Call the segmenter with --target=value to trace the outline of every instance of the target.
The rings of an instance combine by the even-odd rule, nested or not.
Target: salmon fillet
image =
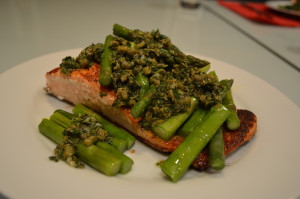
[[[169,140],[165,141],[156,136],[151,130],[147,130],[141,127],[139,124],[140,119],[134,119],[129,112],[131,110],[124,108],[114,108],[112,105],[116,97],[116,93],[112,90],[99,84],[99,80],[100,66],[96,64],[87,69],[81,69],[73,70],[70,75],[64,75],[60,73],[60,68],[56,68],[46,73],[46,86],[47,92],[55,96],[59,99],[69,102],[75,105],[81,103],[92,109],[127,130],[141,141],[162,152],[173,152],[184,139],[183,137],[176,135]],[[256,132],[257,121],[256,117],[252,112],[245,110],[239,110],[237,112],[241,122],[240,128],[234,131],[230,131],[224,127],[223,136],[224,134],[225,155],[227,155],[245,142],[251,139]],[[193,164],[194,168],[201,170],[208,168],[208,154],[207,149],[204,149],[195,160]],[[100,96],[100,93],[106,93],[105,96]]]

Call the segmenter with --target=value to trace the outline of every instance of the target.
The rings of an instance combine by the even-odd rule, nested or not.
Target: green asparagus
[[[54,111],[54,113],[58,113],[57,112],[64,116],[70,120],[72,120],[72,119],[74,116],[75,115],[71,113],[61,109],[58,109]]]
[[[71,122],[71,118],[70,120],[68,116],[66,116],[66,114],[64,112],[60,111],[56,111],[50,116],[50,120],[51,120],[57,123],[63,127],[65,128],[70,127],[72,123]]]
[[[113,36],[112,35],[108,35],[106,38],[104,46],[104,50],[101,57],[101,63],[100,72],[99,83],[104,86],[108,86],[110,85],[112,81],[112,76],[111,78],[112,73],[112,69],[111,62],[112,52],[110,48],[110,44],[113,40]]]
[[[99,148],[94,145],[88,146],[86,146],[82,144],[78,144],[77,146],[76,155],[78,155],[79,159],[80,159],[88,164],[97,170],[98,170],[103,173],[110,176],[115,175],[120,171],[122,161],[116,157],[112,154],[104,150]],[[64,135],[63,136],[64,130],[66,128],[64,128],[53,121],[47,119],[43,119],[41,123],[40,123],[38,127],[40,132],[44,135],[49,138],[57,144],[62,143]]]
[[[38,127],[40,133],[41,133],[45,136],[52,140],[54,142],[58,144],[63,142],[63,133],[65,128],[59,125],[53,121],[48,119],[44,118],[41,122]]]
[[[109,144],[105,142],[97,142],[96,146],[97,146],[112,153],[118,157],[118,158],[122,159],[122,163],[120,173],[124,174],[127,173],[128,173],[132,166],[133,162],[131,159],[122,153],[123,152],[127,149],[127,142],[117,137],[113,137],[111,141],[111,144]],[[59,118],[63,125],[64,124],[68,124],[63,126],[65,128],[70,127],[70,122],[67,120],[71,120],[75,115],[71,113],[59,109],[54,112],[50,118],[51,119],[52,118],[57,123],[56,118]],[[53,115],[55,115],[58,117],[53,117]]]
[[[223,80],[222,80],[219,82],[224,88],[222,92],[221,93],[222,100],[226,95],[229,90],[230,90],[233,83],[233,80],[231,79],[229,80],[225,79]]]
[[[124,27],[118,24],[114,24],[113,29],[113,34],[117,36],[122,37],[130,41],[134,40],[133,39],[132,32],[131,30]]]
[[[140,94],[139,99],[140,99],[146,94],[149,88],[149,80],[148,78],[144,76],[142,72],[141,72],[136,76],[136,80],[140,85],[141,86],[140,89],[139,96]]]
[[[149,89],[145,95],[132,107],[130,111],[131,115],[135,118],[138,118],[146,109],[151,102],[153,96],[156,90],[155,86],[153,85],[151,85]]]
[[[210,64],[207,64],[207,65],[201,68],[200,69],[201,72],[205,72],[205,73],[209,71],[210,67]]]
[[[178,132],[179,135],[185,137],[194,130],[194,129],[203,119],[206,115],[208,111],[207,109],[198,107],[197,108],[191,116],[186,122],[180,129]]]
[[[179,114],[175,116],[170,117],[169,119],[162,123],[154,126],[153,128],[152,126],[152,131],[158,136],[164,140],[166,140],[166,141],[170,139],[180,127],[194,111],[196,108],[198,104],[198,102],[196,98],[192,97],[191,100],[191,105],[188,110],[184,113]]]
[[[223,134],[222,127],[220,127],[210,141],[208,146],[209,152],[209,165],[212,169],[216,170],[220,170],[224,168],[225,164],[224,145]]]
[[[230,111],[231,112],[229,116],[226,121],[226,126],[231,130],[235,130],[239,128],[240,126],[240,121],[237,115],[236,111],[236,107],[234,103],[234,101],[232,96],[232,92],[233,91],[229,90],[223,99],[223,103]]]
[[[199,67],[202,72],[207,72],[210,68],[210,62],[208,62],[208,61],[197,58],[191,55],[184,55],[185,62],[189,65],[192,66]]]
[[[214,78],[215,82],[218,82],[218,77],[215,71],[210,71],[208,74],[209,76]]]
[[[73,117],[72,114],[62,110],[58,110],[60,111],[56,111],[50,116],[50,120],[51,120],[62,126],[62,127],[66,128],[70,127],[72,123],[70,119],[69,118]],[[122,138],[114,137],[110,139],[110,144],[120,151],[120,152],[124,152],[127,148],[127,143],[126,141],[121,139]],[[66,118],[65,116],[66,114]]]
[[[134,137],[124,130],[118,127],[112,123],[102,117],[98,114],[92,110],[81,104],[78,104],[73,107],[72,112],[77,115],[80,114],[87,114],[92,116],[95,118],[102,124],[103,128],[109,132],[114,136],[126,141],[127,143],[127,149],[130,149],[134,144],[136,139]]]
[[[116,157],[111,153],[98,147],[94,145],[86,146],[80,143],[77,146],[76,154],[78,155],[79,159],[83,161],[92,167],[96,169],[109,176],[113,176],[119,173],[119,172],[121,168],[122,160],[117,157]]]
[[[117,36],[121,37],[130,41],[132,41],[139,37],[142,37],[142,32],[140,31],[134,31],[122,26],[118,24],[114,24],[113,29],[113,34]]]
[[[111,141],[111,145],[115,147],[115,148],[121,152],[123,152],[127,149],[127,145],[126,141],[121,139],[122,138],[114,137],[113,137]]]
[[[216,104],[218,105],[213,106],[204,119],[195,129],[195,130],[188,135],[185,139],[168,158],[169,159],[165,160],[161,166],[162,171],[168,176],[173,180],[171,181],[177,182],[182,176],[190,166],[199,153],[200,153],[230,114],[229,110],[225,106],[221,104]]]
[[[110,145],[104,142],[98,142],[97,141],[96,146],[100,148],[108,151],[112,153],[117,157],[122,160],[121,169],[120,167],[120,172],[121,174],[125,174],[129,172],[131,169],[133,164],[134,164],[133,160],[124,154],[117,150],[113,147]]]

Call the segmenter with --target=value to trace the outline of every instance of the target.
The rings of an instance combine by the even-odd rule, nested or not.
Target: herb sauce
[[[156,86],[156,91],[152,99],[151,103],[141,117],[141,124],[144,128],[149,129],[155,125],[163,122],[170,117],[186,111],[190,107],[191,97],[195,97],[199,102],[199,106],[205,107],[209,107],[217,103],[221,102],[221,92],[223,88],[216,79],[214,75],[207,74],[200,69],[210,64],[208,61],[199,59],[181,52],[176,46],[172,44],[170,39],[156,30],[149,32],[145,32],[138,30],[133,30],[126,40],[122,37],[114,36],[113,41],[109,44],[112,51],[112,56],[111,60],[112,66],[112,89],[116,92],[117,97],[113,104],[114,107],[131,107],[138,102],[142,95],[140,91],[142,86],[141,82],[137,80],[137,76],[141,74],[147,78],[150,84]],[[65,58],[61,64],[62,72],[65,71],[67,75],[71,68],[86,68],[95,63],[100,63],[101,55],[103,51],[103,44],[92,45],[83,50],[76,59]],[[101,92],[99,96],[104,96]]]
[[[87,146],[94,145],[97,141],[111,143],[113,136],[107,131],[102,128],[102,126],[95,118],[88,115],[81,115],[81,113],[78,117],[74,117],[71,121],[71,126],[65,129],[64,133],[63,142],[60,144],[58,144],[54,151],[54,156],[49,157],[51,160],[58,161],[59,159],[63,160],[73,167],[79,168],[83,168],[84,164],[76,157],[76,147],[79,142]]]

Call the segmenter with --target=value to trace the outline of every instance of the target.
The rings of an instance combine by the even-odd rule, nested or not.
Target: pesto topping
[[[221,93],[224,88],[216,79],[213,74],[204,72],[200,69],[210,64],[208,61],[199,59],[190,55],[186,55],[173,45],[168,37],[162,34],[157,29],[150,32],[145,32],[138,30],[126,30],[117,34],[116,33],[111,42],[109,47],[112,52],[111,62],[112,66],[112,84],[110,85],[117,95],[116,99],[113,103],[113,107],[123,107],[132,108],[148,90],[149,86],[142,82],[147,82],[147,84],[154,85],[156,88],[150,104],[141,116],[141,124],[144,128],[149,129],[153,126],[163,122],[170,117],[186,111],[190,106],[191,97],[197,98],[200,107],[209,107],[222,101]],[[103,50],[103,44],[92,45],[83,50],[76,59],[69,58],[61,63],[62,72],[71,70],[78,67],[83,68],[89,67],[94,63],[100,63]],[[105,96],[105,93],[100,93],[99,96]],[[144,78],[141,82],[139,76]],[[144,81],[146,77],[147,81]]]
[[[61,65],[60,63],[61,71],[62,73],[68,75],[75,69],[79,69],[81,68],[80,66],[73,57],[69,56],[68,56],[63,59]]]
[[[79,55],[75,58],[68,56],[62,60],[62,63],[60,64],[61,72],[66,75],[69,75],[74,69],[87,68],[91,67],[94,63],[100,64],[101,55],[103,51],[103,45],[102,43],[98,43],[96,44],[92,44],[81,51]]]
[[[194,57],[190,55],[186,55],[173,45],[168,37],[162,34],[157,30],[150,33],[134,30],[129,40],[119,37],[115,37],[110,47],[113,53],[112,62],[112,66],[113,72],[112,76],[113,80],[113,88],[117,94],[117,97],[113,104],[116,107],[132,107],[140,98],[140,89],[142,85],[137,79],[138,74],[142,74],[149,79],[150,84],[155,85],[156,90],[151,103],[143,114],[141,123],[144,128],[148,129],[157,124],[161,123],[170,117],[186,111],[190,106],[190,97],[193,96],[199,100],[201,106],[211,106],[221,101],[220,91],[224,88],[214,79],[216,78],[201,71],[201,68],[209,64],[209,62]]]
[[[58,161],[59,159],[63,160],[73,167],[79,168],[83,168],[84,164],[76,157],[76,147],[79,142],[87,146],[94,144],[99,141],[104,142],[111,143],[113,137],[108,131],[104,130],[102,126],[95,118],[85,114],[85,115],[80,114],[78,117],[74,117],[71,121],[71,126],[65,129],[64,133],[63,142],[60,144],[58,144],[54,151],[54,156],[49,157],[51,160]]]

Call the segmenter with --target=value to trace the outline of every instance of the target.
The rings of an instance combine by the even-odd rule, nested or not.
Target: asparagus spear
[[[209,145],[209,165],[212,169],[216,170],[220,170],[224,168],[225,164],[224,145],[223,134],[222,127],[220,127],[210,141],[208,147]]]
[[[99,83],[104,86],[108,86],[110,85],[112,81],[112,76],[111,78],[112,72],[111,62],[112,52],[110,48],[110,44],[113,40],[113,36],[112,35],[108,35],[106,38],[104,46],[104,50],[102,54],[101,60],[100,75],[99,79]]]
[[[239,128],[240,124],[240,121],[236,113],[236,107],[233,100],[231,88],[233,83],[233,80],[223,80],[219,82],[224,86],[224,89],[221,95],[222,97],[222,103],[229,109],[231,113],[229,117],[227,118],[226,123],[227,127],[231,130],[235,130]],[[215,77],[217,81],[219,79],[214,71],[212,71],[208,74],[216,76]]]
[[[56,111],[50,116],[50,120],[54,121],[55,122],[65,128],[66,128],[70,127],[72,123],[71,124],[71,119],[68,119],[71,117],[65,116],[68,114],[66,114],[67,112],[60,110],[61,111]]]
[[[226,95],[229,90],[230,90],[233,83],[233,81],[231,78],[230,80],[224,79],[226,80],[221,80],[219,83],[224,87],[223,92],[222,90],[221,94],[222,100]]]
[[[54,142],[58,144],[63,142],[63,133],[65,128],[59,125],[53,121],[48,119],[44,118],[41,122],[38,127],[39,128],[39,132],[50,139]]]
[[[232,92],[233,91],[229,90],[223,99],[223,104],[230,110],[230,114],[226,121],[226,126],[231,130],[235,130],[239,128],[240,126],[240,121],[237,115],[236,111],[236,107],[234,103],[234,101],[232,96]]]
[[[200,70],[203,72],[207,72],[210,68],[210,63],[208,61],[204,60],[202,60],[191,55],[187,55],[185,56],[184,56],[186,61],[188,65],[195,66],[201,68]]]
[[[57,110],[59,111],[55,111],[50,117],[50,121],[51,120],[55,122],[65,128],[67,128],[71,126],[71,120],[68,118],[72,118],[75,116],[72,114],[62,110]],[[114,137],[111,140],[111,145],[113,146],[121,152],[124,152],[127,148],[127,143],[126,141],[121,139],[122,138]]]
[[[140,95],[139,98],[140,99],[146,94],[149,88],[149,80],[148,78],[144,76],[142,72],[141,72],[136,76],[136,80],[141,86],[139,94]]]
[[[191,116],[187,121],[180,129],[178,132],[178,135],[185,137],[194,130],[194,129],[203,119],[206,115],[208,111],[208,110],[203,108],[197,107],[197,108]]]
[[[133,40],[132,31],[129,29],[122,26],[118,24],[114,24],[113,29],[113,34],[117,36],[122,37],[126,39],[131,41]]]
[[[121,168],[122,160],[114,156],[113,154],[94,145],[86,146],[80,143],[77,146],[76,154],[78,155],[79,159],[83,161],[92,167],[96,169],[109,176],[112,176],[117,175]]]
[[[117,36],[121,37],[130,41],[132,41],[139,37],[143,37],[143,33],[141,31],[137,30],[138,31],[131,30],[125,27],[118,24],[114,24],[113,29],[113,34]]]
[[[56,113],[57,112],[66,117],[70,120],[72,120],[72,119],[74,116],[75,115],[71,113],[63,110],[62,109],[58,109],[53,112]]]
[[[111,143],[111,145],[117,149],[118,151],[123,152],[127,149],[127,145],[126,141],[121,139],[122,138],[114,137],[113,136]]]
[[[79,158],[80,159],[97,170],[109,176],[112,176],[117,174],[120,170],[122,161],[116,157],[112,154],[104,150],[99,148],[94,145],[88,146],[86,146],[82,144],[78,144],[77,147],[76,154]],[[40,123],[38,127],[40,132],[44,135],[49,138],[57,144],[62,143],[63,141],[63,136],[64,128],[52,121],[47,119],[43,119],[41,123]]]
[[[184,113],[179,114],[175,116],[170,117],[169,119],[164,122],[153,127],[152,126],[152,131],[158,136],[166,141],[169,140],[180,127],[194,111],[198,104],[197,98],[191,97],[191,105],[189,109]]]
[[[188,135],[185,139],[168,158],[169,159],[165,160],[161,166],[162,171],[168,176],[173,180],[171,181],[177,182],[182,176],[190,166],[199,153],[200,153],[230,114],[229,110],[225,106],[221,104],[216,104],[218,105],[213,106],[204,119],[195,129],[195,130]]]
[[[118,127],[112,123],[102,117],[98,114],[92,110],[81,104],[78,104],[73,107],[72,111],[75,115],[82,114],[87,114],[92,116],[98,120],[102,125],[104,129],[108,131],[114,136],[126,141],[127,143],[127,149],[130,149],[133,145],[134,144],[136,139],[134,137],[124,130]]]
[[[209,71],[210,67],[210,64],[207,64],[207,65],[201,68],[200,69],[201,72],[205,72],[205,73]]]
[[[111,144],[109,144],[105,142],[97,142],[96,145],[97,146],[112,153],[122,160],[122,163],[120,173],[124,174],[129,172],[133,164],[133,161],[128,157],[121,152],[124,152],[126,148],[127,150],[127,143],[123,140],[119,138],[115,137],[114,137]],[[67,128],[71,126],[71,121],[70,121],[75,115],[66,111],[58,109],[51,115],[50,120],[52,119],[55,122],[60,122],[61,125],[62,123],[64,128]],[[56,119],[59,118],[59,120]]]
[[[149,89],[145,95],[132,107],[130,111],[131,115],[135,118],[138,118],[146,109],[151,102],[152,97],[156,91],[156,89],[154,85],[151,85]]]
[[[207,74],[212,77],[213,77],[216,82],[218,82],[218,77],[215,71],[211,71]]]
[[[97,141],[96,146],[100,148],[108,151],[112,153],[117,157],[122,160],[121,169],[120,167],[120,172],[121,174],[125,174],[129,172],[131,169],[133,164],[134,164],[133,160],[119,151],[115,149],[115,148],[108,144],[104,142],[98,142]]]

